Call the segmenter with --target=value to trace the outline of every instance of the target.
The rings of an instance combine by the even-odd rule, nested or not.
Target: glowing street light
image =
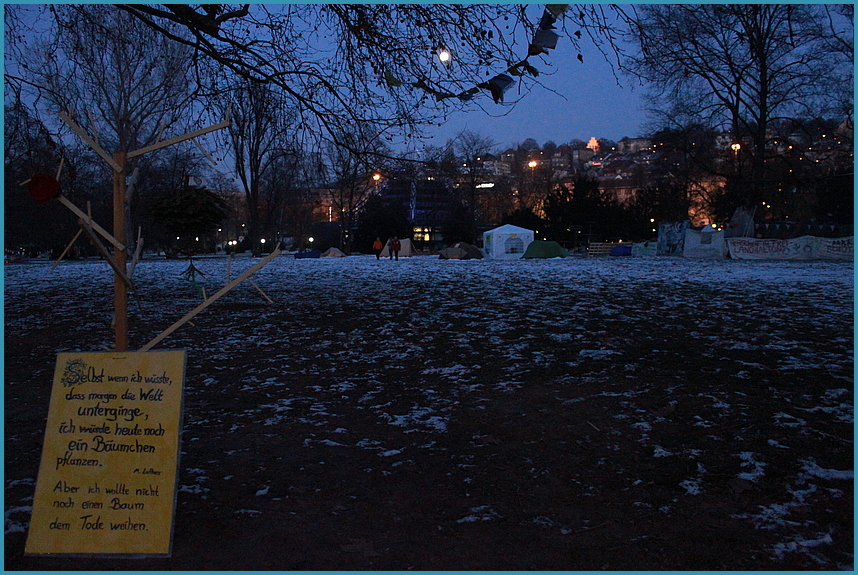
[[[438,54],[438,56],[439,60],[443,63],[445,63],[451,60],[452,56],[449,50],[441,48]]]

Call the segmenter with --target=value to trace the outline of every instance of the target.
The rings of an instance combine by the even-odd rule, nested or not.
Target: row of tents
[[[791,260],[795,261],[818,260],[852,261],[854,257],[854,237],[826,238],[808,235],[789,239],[763,239],[746,236],[727,235],[728,228],[708,226],[698,230],[691,229],[687,222],[671,224],[661,224],[656,255],[680,255],[687,258],[704,259],[722,259],[727,258],[749,260]]]
[[[495,260],[504,260],[566,257],[569,253],[555,241],[535,241],[534,231],[507,224],[483,233],[483,249],[461,242],[441,251],[440,255],[441,259],[478,259],[484,257]]]
[[[790,239],[764,239],[749,237],[754,229],[751,217],[738,212],[728,227],[710,225],[698,230],[692,229],[689,222],[665,223],[659,226],[658,241],[632,244],[625,243],[617,244],[609,253],[614,256],[671,255],[697,259],[725,259],[812,260],[854,261],[854,237],[826,238],[807,235]],[[554,241],[534,241],[534,232],[511,225],[506,225],[483,233],[484,254],[491,259],[545,258],[564,257],[569,253]]]
[[[736,259],[837,260],[851,261],[854,256],[853,237],[837,238],[824,238],[808,236],[785,240],[748,238],[744,232],[741,237],[728,237],[727,228],[708,226],[700,230],[691,229],[689,222],[664,223],[659,226],[658,241],[639,244],[618,243],[609,255],[620,256],[670,255],[699,259],[721,259],[729,257]],[[504,225],[483,233],[483,249],[463,242],[457,243],[440,251],[439,258],[454,260],[483,259],[504,260],[567,257],[569,253],[555,241],[535,241],[534,231],[511,225]],[[340,257],[345,255],[335,247],[323,252],[296,254],[296,257]],[[410,240],[403,238],[399,256],[408,257],[414,255],[414,248]],[[388,242],[381,253],[381,257],[390,257],[390,247]]]

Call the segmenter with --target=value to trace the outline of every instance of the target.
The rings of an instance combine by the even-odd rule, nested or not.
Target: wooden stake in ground
[[[55,270],[64,257],[73,246],[74,244],[83,232],[82,229],[78,231],[70,242],[53,265],[51,269]]]

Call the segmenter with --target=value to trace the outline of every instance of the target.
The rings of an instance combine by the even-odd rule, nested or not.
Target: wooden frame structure
[[[108,234],[68,200],[60,196],[60,201],[79,216],[85,224],[84,229],[91,240],[95,239],[96,247],[100,245],[92,232],[96,231],[111,242],[115,246],[114,258],[106,257],[114,271],[115,339],[116,351],[127,351],[128,343],[127,305],[128,297],[128,284],[125,224],[126,172],[127,160],[151,152],[191,139],[199,146],[194,138],[228,127],[232,122],[226,121],[175,137],[169,138],[130,152],[118,151],[110,155],[73,120],[68,113],[60,112],[59,117],[113,169],[113,235]]]

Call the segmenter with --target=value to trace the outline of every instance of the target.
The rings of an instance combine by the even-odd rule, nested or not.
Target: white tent
[[[410,239],[400,239],[401,247],[398,256],[401,257],[406,257],[413,256],[413,247],[412,243]],[[388,240],[379,257],[390,257],[391,255],[390,240]]]
[[[702,231],[698,231],[686,229],[684,235],[684,246],[682,255],[686,258],[709,259],[721,259],[727,257],[728,250],[725,238],[725,232],[709,226],[705,226]]]
[[[511,225],[505,225],[483,233],[483,239],[484,251],[487,258],[501,260],[517,259],[521,258],[528,246],[534,239],[534,232],[530,230]]]
[[[345,255],[342,251],[335,247],[332,247],[327,250],[321,254],[321,257],[345,257]]]

